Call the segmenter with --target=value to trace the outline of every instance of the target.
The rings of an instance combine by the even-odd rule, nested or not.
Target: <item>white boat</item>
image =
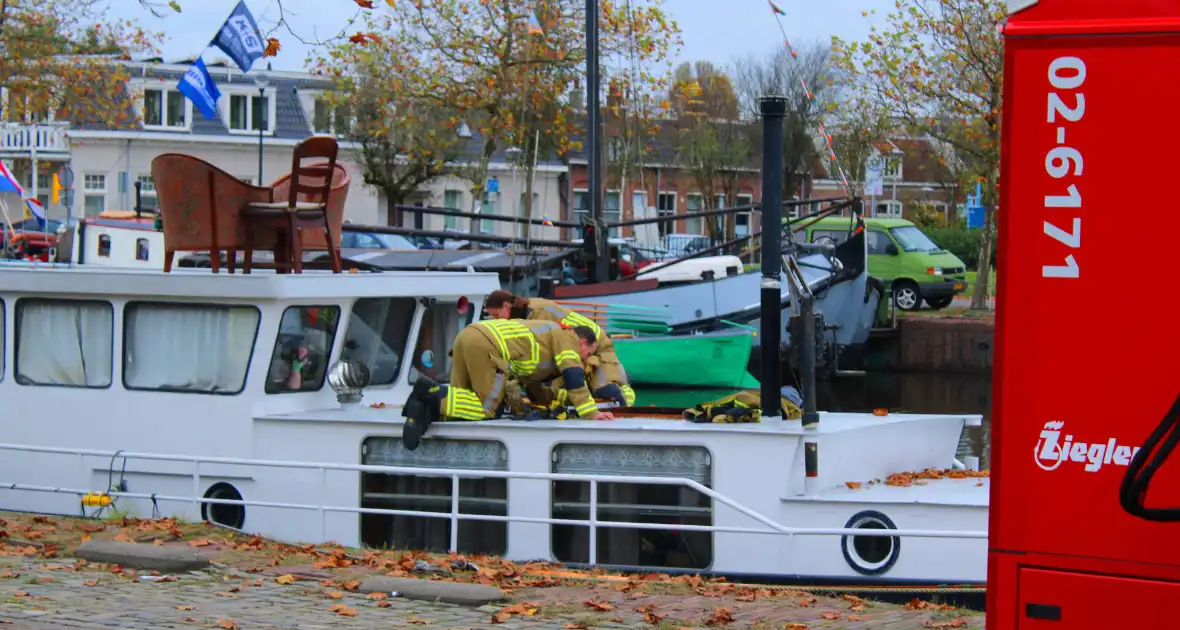
[[[0,397],[5,406],[0,454],[0,509],[69,514],[95,510],[110,498],[121,513],[198,518],[288,541],[500,554],[514,560],[549,559],[563,562],[794,580],[925,583],[979,583],[985,579],[989,479],[965,470],[899,486],[883,482],[895,473],[952,468],[961,432],[980,416],[821,413],[817,430],[770,417],[757,424],[716,425],[636,416],[612,421],[496,421],[437,424],[413,453],[401,447],[401,406],[418,371],[438,380],[448,374],[448,348],[457,331],[481,310],[483,296],[500,286],[496,274],[467,272],[215,274],[205,269],[156,270],[0,262]],[[818,453],[818,476],[804,476],[805,453]],[[369,384],[358,380],[357,362],[368,366]]]

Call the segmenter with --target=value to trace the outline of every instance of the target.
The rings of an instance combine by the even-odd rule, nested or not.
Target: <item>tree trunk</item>
[[[991,249],[994,237],[996,205],[996,176],[993,172],[993,177],[989,179],[985,209],[985,217],[977,264],[977,276],[971,299],[970,310],[987,310],[991,264]]]
[[[393,226],[400,227],[404,227],[404,223],[401,211],[396,208],[402,202],[387,188],[384,192],[386,199],[386,210],[387,224]]]
[[[483,196],[486,186],[488,172],[491,156],[495,153],[496,143],[492,136],[489,135],[485,142],[483,154],[481,155],[480,164],[477,170],[476,180],[473,184],[472,193],[473,199],[470,211],[475,212],[478,203],[481,212],[486,212],[486,208],[482,208]],[[474,235],[479,233],[479,223],[480,219],[473,217],[470,221],[469,232]]]

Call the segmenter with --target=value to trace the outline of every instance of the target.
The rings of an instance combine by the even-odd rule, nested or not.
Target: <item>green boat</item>
[[[672,386],[682,388],[725,388],[744,389],[759,388],[759,382],[746,371],[753,346],[753,333],[746,330],[727,330],[708,334],[672,336],[668,335],[614,339],[616,352],[633,384],[637,386],[650,385]]]

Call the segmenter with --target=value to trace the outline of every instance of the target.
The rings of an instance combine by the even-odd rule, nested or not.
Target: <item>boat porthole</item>
[[[201,517],[203,521],[208,521],[223,526],[235,529],[242,529],[245,521],[245,505],[240,505],[213,503],[202,503],[201,510]],[[231,484],[224,482],[219,482],[212,485],[205,491],[204,498],[213,499],[241,501],[243,498],[239,491]]]
[[[844,558],[851,568],[862,575],[879,575],[887,572],[896,562],[900,553],[900,538],[895,536],[852,536],[846,535],[841,537],[841,545]],[[892,520],[881,512],[867,510],[855,514],[845,525],[845,529],[898,529]]]

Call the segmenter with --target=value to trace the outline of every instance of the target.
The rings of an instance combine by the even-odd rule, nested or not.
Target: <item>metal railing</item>
[[[66,123],[50,124],[31,124],[0,122],[0,151],[15,152],[29,152],[34,149],[39,152],[69,152],[70,144],[66,134]]]
[[[875,536],[929,538],[986,539],[987,531],[926,530],[786,527],[690,478],[672,477],[516,472],[467,469],[449,469],[228,458],[45,447],[0,443],[0,450],[77,456],[86,477],[90,475],[86,468],[85,457],[182,462],[192,463],[192,497],[109,491],[98,493],[113,497],[184,503],[191,503],[199,510],[200,504],[217,504],[314,511],[319,513],[319,542],[326,540],[326,517],[328,513],[348,513],[450,519],[450,550],[458,549],[458,520],[470,520],[580,526],[589,527],[589,565],[597,565],[597,531],[598,527],[727,533],[787,535],[789,551],[795,536]],[[451,482],[450,512],[436,512],[315,504],[204,498],[201,489],[201,464],[210,464],[315,470],[320,473],[321,497],[327,489],[327,471],[339,471],[449,478]],[[692,489],[760,523],[762,528],[703,525],[622,522],[597,519],[599,483],[623,483],[679,486]],[[459,480],[476,478],[517,479],[582,482],[589,483],[588,520],[471,514],[460,512]],[[81,497],[95,492],[90,489],[68,488],[4,482],[0,481],[0,489],[71,494]]]

